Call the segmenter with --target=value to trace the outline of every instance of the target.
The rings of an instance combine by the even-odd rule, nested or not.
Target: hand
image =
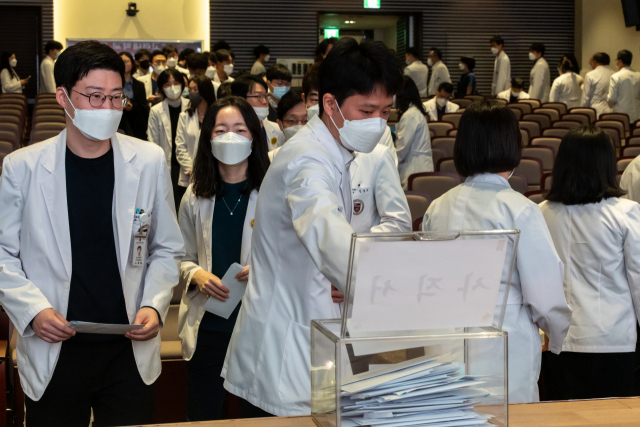
[[[194,275],[191,282],[197,285],[200,291],[204,294],[224,302],[229,298],[229,289],[222,284],[219,278],[211,273],[204,270],[205,269],[199,269]]]
[[[340,303],[344,302],[345,299],[343,294],[333,285],[331,285],[331,293],[332,299],[334,303]]]
[[[20,82],[22,86],[24,86],[29,83],[30,78],[24,78],[26,79],[21,79]]]
[[[545,333],[544,338],[544,343],[542,346],[542,352],[550,351],[549,350],[549,339],[547,335]]]
[[[236,280],[241,281],[248,281],[249,273],[249,265],[247,265],[244,269],[235,276]]]
[[[159,331],[159,320],[158,315],[155,309],[148,307],[142,307],[137,313],[133,323],[135,325],[145,325],[143,328],[130,331],[125,334],[126,337],[134,341],[147,341],[157,336]]]
[[[33,321],[33,329],[37,337],[49,343],[56,343],[67,340],[76,334],[76,331],[67,326],[68,321],[58,312],[51,308],[43,310],[36,315]]]
[[[127,99],[127,103],[124,107],[124,110],[127,111],[131,111],[133,107],[133,104],[128,100]]]

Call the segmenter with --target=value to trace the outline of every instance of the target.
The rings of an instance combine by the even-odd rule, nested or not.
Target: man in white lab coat
[[[598,118],[603,114],[613,112],[607,101],[607,98],[610,84],[610,80],[614,72],[609,66],[610,62],[610,56],[603,52],[598,52],[590,58],[589,63],[593,70],[587,73],[584,80],[583,93],[583,106],[595,109]]]
[[[544,103],[549,101],[550,85],[550,71],[549,66],[544,57],[545,45],[541,43],[534,43],[530,46],[529,59],[535,62],[530,74],[530,79],[529,94],[530,98],[537,99]]]
[[[453,92],[453,84],[444,82],[446,83],[441,83],[436,93],[434,98],[424,102],[423,105],[429,117],[430,121],[441,121],[442,116],[446,113],[453,113],[459,110],[459,105],[449,101]]]
[[[404,74],[410,77],[415,83],[419,91],[421,97],[427,97],[427,84],[429,69],[419,58],[419,54],[417,48],[407,48],[405,56],[407,66],[404,70]]]
[[[319,67],[320,115],[314,117],[284,145],[272,163],[262,184],[258,198],[253,237],[249,281],[222,373],[227,390],[270,414],[281,415],[310,415],[310,322],[314,319],[332,318],[333,312],[331,293],[327,280],[344,293],[346,282],[350,243],[353,230],[349,223],[353,214],[352,188],[349,171],[355,152],[372,152],[385,130],[394,95],[402,85],[402,72],[391,52],[382,45],[366,41],[359,45],[351,37],[338,41]]]
[[[501,92],[496,97],[500,99],[505,99],[509,103],[515,103],[522,99],[530,99],[530,95],[523,90],[524,84],[523,80],[520,78],[512,78],[511,84],[511,88]]]
[[[640,118],[640,74],[631,69],[632,53],[627,50],[622,50],[618,52],[616,65],[618,66],[619,71],[612,76],[610,80],[610,85],[607,100],[609,105],[613,107],[613,112],[628,113],[631,124]]]
[[[442,83],[451,83],[451,79],[447,67],[442,61],[442,52],[440,49],[433,47],[429,53],[429,57],[427,63],[431,68],[431,78],[428,87],[428,96],[434,95]]]
[[[41,78],[40,83],[39,93],[56,93],[56,88],[54,76],[54,70],[55,62],[58,56],[63,49],[63,45],[59,42],[55,41],[48,41],[44,47],[45,55],[40,67],[40,74]]]
[[[65,50],[56,63],[56,100],[65,110],[67,127],[58,136],[28,148],[16,151],[4,158],[0,198],[0,302],[18,331],[17,354],[21,385],[26,395],[26,424],[30,426],[87,426],[92,413],[106,425],[148,424],[153,421],[153,384],[161,372],[159,330],[167,314],[173,288],[178,280],[178,265],[184,253],[183,240],[176,221],[171,184],[164,154],[158,146],[116,133],[123,109],[124,63],[113,49],[96,41],[83,41]],[[70,321],[125,325],[145,325],[122,335],[102,335],[78,332],[68,325]]]
[[[496,96],[501,92],[509,89],[511,80],[511,71],[510,60],[506,53],[503,51],[504,41],[501,36],[494,36],[490,41],[492,54],[497,57],[495,60],[491,95]]]

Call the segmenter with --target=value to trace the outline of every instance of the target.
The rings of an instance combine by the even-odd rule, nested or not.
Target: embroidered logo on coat
[[[358,215],[362,213],[364,209],[365,205],[363,201],[359,199],[355,199],[353,203],[353,211],[355,215]]]

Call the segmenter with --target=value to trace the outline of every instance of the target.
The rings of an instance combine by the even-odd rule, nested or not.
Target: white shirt
[[[0,82],[2,90],[2,93],[22,93],[22,85],[19,76],[12,69],[12,73],[7,67],[0,72]]]
[[[636,348],[636,333],[637,319],[640,314],[640,205],[632,201],[613,197],[600,202],[581,205],[568,205],[545,201],[540,206],[558,253],[565,266],[564,288],[566,299],[573,312],[570,328],[562,346],[562,351],[597,353],[634,352]]]
[[[595,109],[598,118],[603,114],[612,112],[607,100],[611,76],[615,73],[608,66],[600,65],[586,74],[583,87],[583,106]]]
[[[432,122],[433,121],[438,121],[437,104],[436,97],[424,102],[423,105]],[[445,105],[445,113],[452,113],[456,112],[460,109],[459,105],[449,101]]]
[[[627,191],[627,195],[623,196],[626,198],[634,201],[640,203],[640,156],[638,156],[630,163],[627,166],[621,177],[620,186],[623,190]]]
[[[52,308],[66,317],[68,307],[72,266],[71,245],[67,204],[65,160],[67,134],[66,128],[57,136],[24,149],[16,150],[4,159],[0,188],[0,267],[0,302],[17,329],[17,360],[21,384],[26,395],[36,401],[42,397],[55,369],[62,343],[50,344],[37,337],[29,323],[42,310]],[[128,319],[132,324],[140,307],[152,307],[158,312],[161,326],[168,311],[173,288],[178,282],[178,266],[184,253],[183,240],[176,222],[169,173],[162,151],[152,144],[116,132],[111,139],[114,161],[113,227],[115,248]],[[144,384],[152,384],[161,373],[160,335],[148,341],[131,341],[137,367]],[[148,246],[147,266],[132,266],[129,258],[133,243],[133,213],[137,207],[152,215]]]
[[[220,79],[217,72],[216,72],[213,79],[213,82],[218,82],[216,83],[221,84],[227,82],[233,82],[235,79],[230,76],[227,76],[227,78],[223,83]]]
[[[180,174],[178,184],[183,187],[188,187],[190,182],[190,178],[187,173],[193,170],[193,164],[197,151],[198,144],[200,136],[200,125],[197,110],[191,117],[187,111],[180,113],[176,134],[175,144],[176,158],[180,165]]]
[[[568,109],[576,108],[581,106],[583,93],[579,77],[574,72],[568,71],[556,78],[553,83],[550,93],[550,102],[562,102],[566,104]]]
[[[408,177],[414,173],[427,172],[434,172],[434,167],[431,149],[430,135],[427,122],[421,111],[416,107],[412,105],[401,117],[396,127],[396,133],[397,137],[396,146],[396,150],[398,158],[398,170],[403,190],[408,190]]]
[[[427,83],[429,70],[428,67],[419,60],[417,60],[408,65],[404,70],[404,75],[408,76],[413,80],[417,87],[419,91],[421,97],[427,97]]]
[[[640,118],[640,73],[634,71],[629,67],[625,67],[612,76],[610,80],[610,86],[607,100],[613,107],[614,112],[628,113],[631,124]]]
[[[497,98],[507,100],[507,102],[510,102],[511,93],[511,89],[507,89],[507,90],[500,92],[497,96]],[[517,96],[518,100],[523,99],[530,99],[530,95],[522,90],[521,91],[517,93]]]
[[[280,129],[277,123],[271,121],[266,118],[262,121],[266,132],[267,138],[267,144],[269,152],[274,150],[279,147],[283,145],[285,141],[284,133]]]
[[[56,93],[56,86],[55,82],[54,73],[55,60],[46,54],[40,66],[40,74],[41,78],[40,83],[40,93]]]
[[[138,76],[137,80],[143,83],[145,87],[146,97],[148,98],[153,95],[156,95],[153,93],[152,74],[151,72],[147,74],[139,77]]]
[[[529,94],[531,98],[540,100],[543,104],[549,101],[550,85],[550,70],[547,61],[542,57],[540,57],[533,66],[530,75],[530,79]]]
[[[266,71],[266,69],[262,62],[258,60],[256,60],[253,65],[250,72],[251,75],[256,75],[267,72]]]
[[[170,171],[171,167],[171,160],[173,145],[173,140],[169,110],[169,99],[163,101],[153,106],[150,110],[147,132],[147,137],[148,141],[157,144],[164,150],[166,162]],[[181,112],[185,112],[189,106],[189,101],[181,97]]]
[[[510,88],[511,84],[511,72],[510,59],[504,51],[502,51],[496,57],[494,65],[494,70],[492,84],[492,90],[491,94],[495,96],[496,95],[505,90]]]
[[[428,89],[428,96],[435,95],[436,92],[441,83],[446,82],[451,83],[450,75],[446,66],[442,61],[438,61],[437,63],[432,66],[431,70],[432,76],[429,82]]]
[[[249,280],[222,372],[227,390],[272,414],[280,416],[310,414],[310,323],[312,319],[328,319],[333,315],[333,305],[327,280],[344,293],[345,289],[352,232],[346,211],[351,211],[351,202],[342,196],[343,181],[350,183],[347,165],[350,161],[320,118],[315,116],[283,146],[271,164],[260,188],[253,232]]]

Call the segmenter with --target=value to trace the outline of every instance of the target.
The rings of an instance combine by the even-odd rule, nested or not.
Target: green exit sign
[[[369,9],[380,9],[381,5],[380,7],[381,0],[364,0],[364,8]]]
[[[337,28],[325,28],[324,31],[324,37],[325,39],[334,38],[339,38],[339,29]]]

